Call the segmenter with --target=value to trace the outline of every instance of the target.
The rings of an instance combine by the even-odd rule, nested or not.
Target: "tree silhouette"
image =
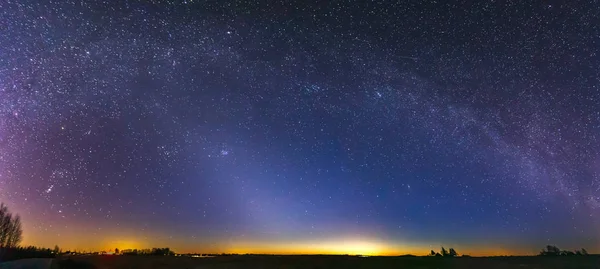
[[[545,249],[542,249],[541,253],[540,251],[540,255],[545,256],[560,256],[561,254],[561,252],[559,248],[553,245],[547,245]]]
[[[8,209],[6,205],[2,203],[0,206],[0,247],[10,248],[18,246],[22,240],[22,226],[21,221],[19,215],[13,216]]]
[[[573,256],[576,254],[572,251],[564,250],[560,252],[561,256]]]
[[[61,252],[61,251],[60,247],[57,245],[56,244],[53,250],[53,253],[58,254],[62,253]]]
[[[170,256],[174,255],[173,251],[170,250],[170,248],[153,248],[149,255],[160,256]]]
[[[583,248],[580,250],[571,251],[569,250],[561,250],[557,247],[553,245],[547,245],[546,248],[545,248],[541,250],[539,255],[542,256],[575,256],[575,255],[579,256],[584,255],[588,255],[588,251]]]
[[[3,204],[0,204],[0,247],[7,247],[7,243],[9,236],[10,228],[10,224],[12,216],[10,214],[7,207]]]
[[[448,256],[453,257],[459,256],[458,255],[458,253],[452,248],[450,248],[449,251]]]
[[[441,255],[445,257],[448,256],[449,253],[448,252],[444,247],[441,247]]]
[[[140,249],[142,250],[134,249],[128,249],[121,251],[122,256],[123,255],[130,255],[151,256],[172,256],[176,254],[169,248],[154,248],[152,249]]]
[[[115,254],[119,254],[119,249],[117,248],[115,248]]]
[[[561,250],[557,247],[553,245],[547,245],[545,249],[542,249],[539,255],[542,256],[565,256],[584,255],[588,255],[588,252],[583,248],[580,250],[573,251],[565,250]]]

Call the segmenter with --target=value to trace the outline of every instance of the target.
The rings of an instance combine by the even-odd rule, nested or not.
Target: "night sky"
[[[568,249],[585,247],[591,252],[600,251],[600,2],[594,1],[404,1],[74,1],[0,0],[0,199],[24,219],[24,244],[82,250],[169,247],[179,252],[424,254],[443,245],[468,254],[533,254],[549,243]]]

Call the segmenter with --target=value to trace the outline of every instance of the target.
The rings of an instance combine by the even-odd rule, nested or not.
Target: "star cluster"
[[[426,252],[444,243],[471,253],[531,253],[548,243],[600,251],[600,143],[600,33],[597,3],[522,3],[517,1],[441,2],[408,3],[381,1],[274,1],[5,1],[0,4],[0,199],[23,215],[26,243],[85,250],[113,247],[144,247],[168,245],[179,251],[272,251],[277,248],[293,252],[310,252],[315,247],[350,241],[360,245],[377,245],[378,253]]]

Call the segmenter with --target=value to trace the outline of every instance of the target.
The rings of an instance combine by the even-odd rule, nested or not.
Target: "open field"
[[[224,256],[209,258],[170,257],[134,256],[81,256],[57,259],[53,265],[53,269],[171,269],[217,269],[258,268],[262,269],[281,268],[305,268],[309,269],[344,268],[363,268],[367,269],[386,268],[410,268],[427,269],[432,268],[447,269],[473,269],[477,268],[492,269],[508,269],[512,268],[527,269],[587,269],[600,268],[600,256],[595,255],[585,256],[557,257],[509,257],[469,258],[465,257],[455,258],[425,257],[368,257],[364,258],[351,256],[260,256],[243,255],[241,256]],[[64,262],[68,259],[72,261]]]

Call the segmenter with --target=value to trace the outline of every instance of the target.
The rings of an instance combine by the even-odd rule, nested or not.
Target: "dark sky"
[[[533,254],[547,244],[600,251],[600,3],[596,1],[401,1],[61,1],[7,0],[0,2],[0,200],[24,217],[25,243],[83,250],[167,246],[179,251],[311,253],[425,253],[442,245],[470,254]]]

